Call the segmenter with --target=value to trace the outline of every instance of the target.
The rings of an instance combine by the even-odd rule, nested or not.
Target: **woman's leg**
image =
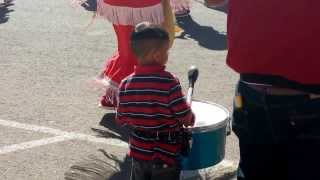
[[[130,46],[130,38],[131,34],[135,27],[129,25],[123,26],[125,25],[113,25],[117,37],[118,47],[117,51],[113,57],[107,59],[106,65],[104,71],[104,79],[106,86],[106,95],[102,97],[101,104],[103,106],[116,106],[116,97],[118,89],[118,86],[122,79],[123,79],[132,73],[134,69],[134,67],[137,63],[137,59],[133,53]]]
[[[117,36],[118,44],[118,48],[117,52],[115,56],[108,60],[109,62],[106,67],[105,70],[105,77],[110,80],[119,85],[120,81],[133,72],[134,68],[134,67],[137,63],[137,59],[133,53],[130,46],[130,37],[134,27],[129,25],[125,26],[121,25],[113,25],[115,31]]]

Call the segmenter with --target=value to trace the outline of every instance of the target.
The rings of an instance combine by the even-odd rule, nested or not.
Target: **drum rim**
[[[201,102],[209,104],[216,106],[220,108],[224,111],[225,111],[227,116],[226,117],[224,120],[218,123],[212,125],[197,127],[188,127],[188,129],[192,132],[205,132],[214,131],[221,128],[226,127],[227,127],[228,122],[231,120],[230,115],[230,114],[229,110],[225,107],[219,104],[213,102],[200,100],[196,99],[195,99],[191,101]]]

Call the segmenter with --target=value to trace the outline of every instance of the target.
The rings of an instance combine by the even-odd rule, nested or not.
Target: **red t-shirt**
[[[298,82],[304,84],[316,84],[320,85],[320,60],[319,56],[320,50],[320,0],[229,0],[228,25],[227,23],[228,33],[228,49],[227,64],[233,69],[239,73],[250,73],[280,76],[289,80]]]

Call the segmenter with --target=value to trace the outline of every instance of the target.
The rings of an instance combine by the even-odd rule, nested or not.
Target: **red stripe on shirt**
[[[129,96],[120,96],[120,100],[122,100],[119,102],[141,101],[147,101],[151,100],[167,104],[168,102],[168,98],[165,96],[149,95],[131,95]]]
[[[157,90],[162,90],[166,91],[170,88],[171,84],[162,83],[148,82],[136,82],[129,85],[130,89],[154,89],[156,87]],[[127,89],[129,87],[121,87],[120,91]],[[159,84],[162,84],[160,87]]]
[[[153,150],[154,145],[150,143],[144,143],[140,141],[135,140],[133,137],[129,139],[129,144],[131,144],[137,147],[147,150]]]
[[[171,116],[172,115],[170,109],[161,107],[154,108],[142,107],[137,107],[131,106],[129,107],[124,107],[122,108],[120,114],[121,112],[130,113],[136,113],[151,114],[149,115],[156,114],[163,114],[167,116]]]

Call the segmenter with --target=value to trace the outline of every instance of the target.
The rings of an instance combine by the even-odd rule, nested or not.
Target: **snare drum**
[[[195,115],[195,125],[190,129],[192,133],[192,140],[190,152],[188,157],[182,157],[182,170],[192,170],[206,168],[217,164],[222,161],[225,155],[225,148],[226,140],[227,126],[230,121],[229,114],[228,110],[222,106],[211,102],[193,101],[191,107]]]

